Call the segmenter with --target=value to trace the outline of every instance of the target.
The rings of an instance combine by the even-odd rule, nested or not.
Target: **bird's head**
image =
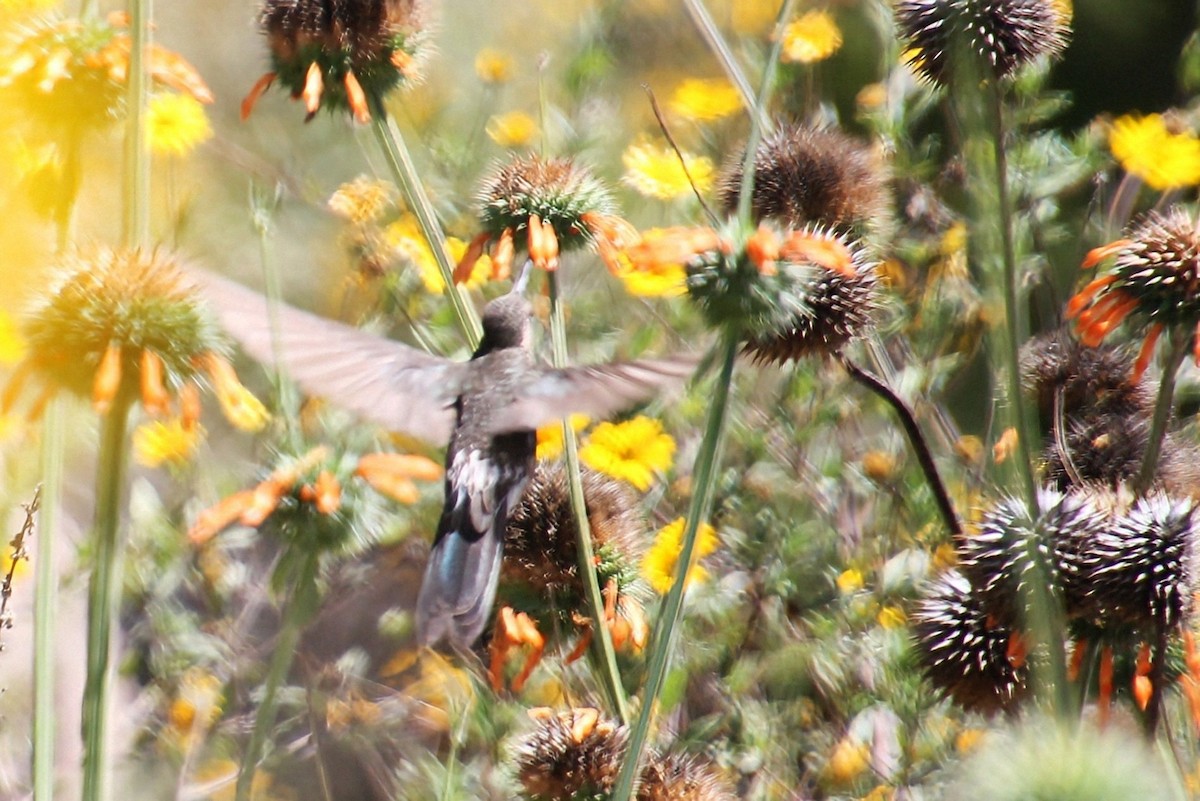
[[[518,292],[514,291],[489,302],[483,311],[482,318],[483,337],[474,355],[478,357],[496,350],[507,348],[528,348],[531,343],[531,307],[527,300]]]

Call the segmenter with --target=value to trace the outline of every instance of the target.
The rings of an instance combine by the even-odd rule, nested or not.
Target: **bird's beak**
[[[532,260],[526,259],[520,273],[512,285],[511,292],[515,294],[523,294],[527,287],[532,270],[533,264]]]

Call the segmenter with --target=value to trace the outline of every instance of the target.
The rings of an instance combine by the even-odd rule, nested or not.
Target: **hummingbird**
[[[282,366],[305,392],[322,397],[368,421],[445,448],[445,501],[416,604],[418,642],[431,646],[443,641],[460,650],[470,649],[487,625],[499,579],[507,519],[519,502],[535,466],[536,428],[578,412],[600,420],[683,383],[695,369],[696,360],[687,356],[556,368],[541,367],[533,359],[531,307],[523,295],[528,269],[507,293],[487,303],[482,314],[483,337],[469,360],[459,361],[426,353],[393,340],[278,303],[273,315],[265,297],[228,279],[200,271],[189,273],[225,328],[250,356],[264,364]]]

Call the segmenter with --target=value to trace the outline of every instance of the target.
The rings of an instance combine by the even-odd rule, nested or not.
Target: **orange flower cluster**
[[[840,240],[819,236],[807,230],[788,231],[781,236],[770,228],[761,225],[745,242],[745,254],[763,275],[775,275],[778,262],[808,262],[853,279],[857,275],[853,255],[849,248]],[[730,256],[735,245],[710,227],[673,227],[649,234],[627,249],[626,255],[635,269],[651,272],[672,264],[685,264],[704,253],[717,252]]]
[[[235,522],[257,528],[277,509],[285,497],[292,496],[302,503],[310,503],[319,514],[332,515],[342,507],[342,483],[331,469],[320,467],[329,458],[329,449],[323,446],[312,449],[302,456],[279,467],[253,488],[234,493],[198,515],[188,534],[189,541],[201,545]],[[359,457],[354,475],[362,478],[376,490],[403,503],[412,503],[418,498],[412,480],[435,480],[441,476],[441,466],[423,457],[401,454],[375,453]],[[302,480],[315,470],[317,475],[310,481]]]
[[[639,239],[637,231],[625,220],[615,215],[587,211],[579,217],[588,230],[606,267],[616,276],[622,271],[620,253]],[[489,232],[481,233],[472,240],[453,273],[455,283],[462,283],[470,277],[477,261],[483,256],[488,246],[495,240],[490,253],[493,280],[506,280],[511,277],[515,252],[513,228],[507,227],[496,238]],[[527,246],[530,259],[534,266],[542,270],[553,271],[558,268],[560,248],[558,236],[553,225],[533,214],[528,217],[527,227],[528,237]]]

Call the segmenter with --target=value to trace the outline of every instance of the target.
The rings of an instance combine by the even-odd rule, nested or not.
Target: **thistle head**
[[[950,80],[959,54],[976,58],[983,76],[1002,80],[1039,57],[1053,57],[1065,49],[1069,35],[1068,18],[1055,0],[901,0],[895,4],[894,14],[899,34],[910,49],[909,63],[920,77],[942,86]]]
[[[927,589],[912,615],[913,640],[917,659],[926,677],[934,687],[965,709],[987,713],[1011,709],[1028,691],[1028,668],[1009,656],[1014,631],[990,616],[967,578],[956,571],[947,571]]]
[[[525,797],[539,801],[567,801],[575,799],[606,797],[611,791],[625,756],[628,734],[627,728],[601,716],[598,710],[591,708],[578,708],[560,713],[542,708],[529,711],[535,722],[534,729],[519,740],[516,749],[517,775]]]
[[[836,129],[791,125],[781,127],[762,140],[755,155],[751,210],[754,221],[773,220],[786,227],[799,228],[815,225],[842,231],[866,227],[883,213],[887,202],[884,175],[877,156],[854,139]],[[723,171],[718,190],[720,201],[726,213],[734,213],[738,206],[743,178],[744,154],[738,154]]]
[[[694,755],[676,753],[660,756],[652,756],[644,767],[639,781],[637,795],[638,801],[733,801],[737,796],[734,790],[712,762]]]
[[[322,107],[335,111],[349,110],[360,123],[370,119],[372,102],[379,101],[404,81],[416,79],[425,48],[424,13],[420,0],[361,0],[357,2],[338,2],[334,0],[265,0],[260,15],[260,26],[268,41],[273,72],[263,77],[243,103],[243,117],[247,116],[259,94],[274,80],[279,80],[294,98],[303,99],[310,119]]]

